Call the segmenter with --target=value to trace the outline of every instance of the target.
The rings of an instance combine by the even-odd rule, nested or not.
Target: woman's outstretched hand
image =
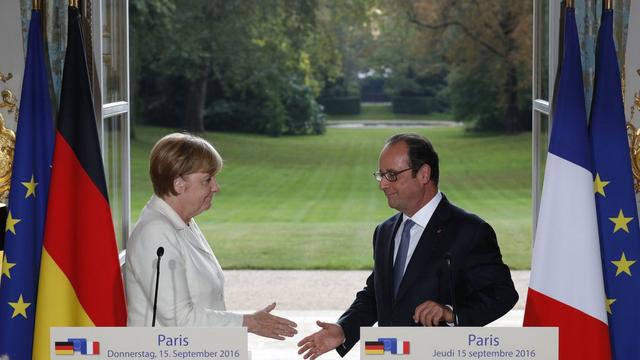
[[[248,331],[257,335],[274,339],[283,340],[287,337],[291,337],[297,334],[297,324],[287,319],[272,315],[271,312],[276,307],[276,303],[274,302],[263,309],[249,315],[245,315],[243,321],[243,326],[247,327]]]

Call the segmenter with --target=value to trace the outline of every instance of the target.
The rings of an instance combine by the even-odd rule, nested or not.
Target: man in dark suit
[[[438,189],[439,171],[438,155],[426,138],[416,134],[399,134],[390,138],[382,149],[379,160],[379,170],[374,174],[387,198],[388,205],[400,212],[377,226],[373,237],[374,255],[374,268],[363,290],[357,293],[355,301],[335,324],[316,322],[322,329],[298,342],[299,352],[306,358],[313,359],[334,348],[343,357],[360,338],[360,326],[373,326],[377,322],[379,326],[483,326],[506,314],[517,302],[518,297],[507,266],[503,262],[493,228],[478,217],[452,205]]]

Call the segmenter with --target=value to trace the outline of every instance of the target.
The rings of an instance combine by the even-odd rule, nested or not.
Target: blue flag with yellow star
[[[612,36],[613,18],[613,10],[603,10],[596,52],[596,77],[591,111],[590,130],[595,167],[594,182],[603,268],[605,280],[606,302],[613,359],[640,359],[640,344],[637,335],[640,324],[640,307],[637,302],[640,297],[640,246],[640,229],[638,224],[636,204],[622,95],[622,89],[614,41]]]
[[[0,279],[0,356],[8,355],[10,359],[31,359],[39,271],[52,160],[54,137],[48,79],[46,70],[41,28],[41,13],[36,10],[32,11],[20,106],[8,207],[9,213],[5,230],[5,248]]]

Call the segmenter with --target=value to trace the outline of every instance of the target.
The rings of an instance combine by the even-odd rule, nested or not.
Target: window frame
[[[541,155],[548,144],[552,120],[551,113],[554,87],[552,85],[556,75],[559,50],[559,37],[560,19],[562,0],[534,0],[533,7],[533,35],[532,98],[532,242],[535,241],[535,235],[542,192],[542,179],[541,174],[544,169],[545,158]],[[546,83],[542,81],[544,69],[542,51],[546,46],[548,52],[547,67],[548,75]],[[545,124],[549,130],[544,135],[542,129]],[[548,31],[543,25],[546,16]],[[547,31],[547,43],[545,44],[545,37],[543,32]],[[545,4],[547,4],[547,11],[544,11]],[[542,97],[545,92],[549,97]]]
[[[93,57],[95,61],[97,76],[99,82],[100,96],[96,96],[95,101],[100,101],[100,106],[97,107],[98,130],[103,160],[107,158],[106,130],[110,121],[117,121],[123,119],[121,124],[122,140],[120,175],[121,197],[119,202],[113,202],[120,204],[120,227],[115,229],[116,234],[122,239],[122,248],[120,252],[120,265],[124,264],[124,258],[130,227],[131,180],[130,171],[130,106],[131,102],[129,81],[130,77],[129,68],[129,0],[94,0],[85,3],[90,7],[91,19],[91,26],[93,38]],[[103,9],[104,4],[109,1],[118,2],[118,6],[122,6],[121,11],[113,12],[111,22],[115,24],[122,24],[124,28],[123,46],[124,60],[124,73],[121,79],[123,92],[122,99],[114,102],[105,102],[106,95],[103,89],[105,82],[105,75],[103,69],[103,24],[107,21]],[[115,21],[116,16],[122,16],[121,21]],[[110,171],[105,165],[105,172]]]

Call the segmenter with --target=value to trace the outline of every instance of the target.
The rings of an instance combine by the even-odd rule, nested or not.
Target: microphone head
[[[157,255],[158,257],[162,257],[164,253],[164,247],[161,246],[157,248]]]

